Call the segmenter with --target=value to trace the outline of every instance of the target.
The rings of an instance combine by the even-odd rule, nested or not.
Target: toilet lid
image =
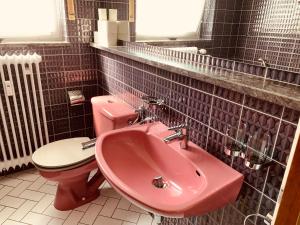
[[[87,137],[80,137],[78,138],[73,138],[56,141],[45,145],[41,147],[35,151],[32,157],[33,163],[39,167],[53,169],[63,168],[73,166],[78,164],[82,164],[84,162],[89,162],[95,158],[95,147],[93,147],[83,150],[81,143],[91,140]]]

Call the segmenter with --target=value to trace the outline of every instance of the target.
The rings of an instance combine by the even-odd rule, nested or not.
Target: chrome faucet
[[[137,109],[134,111],[137,113],[137,117],[134,121],[130,121],[130,123],[128,124],[132,125],[138,123],[142,124],[146,123],[150,123],[157,120],[157,117],[155,116],[151,117],[147,117],[147,113],[148,109],[154,106],[157,107],[163,107],[165,102],[163,101],[165,100],[157,98],[153,96],[151,96],[146,95],[141,97],[143,101],[143,104]],[[145,106],[145,102],[148,106],[146,108]]]
[[[163,99],[160,99],[156,97],[152,96],[145,95],[141,97],[144,102],[150,106],[163,106],[165,102]]]
[[[163,141],[167,143],[173,140],[177,139],[181,140],[180,145],[181,148],[183,149],[187,149],[188,147],[188,125],[186,124],[180,124],[180,125],[168,128],[168,130],[174,130],[175,132],[175,133],[168,136],[163,139]]]

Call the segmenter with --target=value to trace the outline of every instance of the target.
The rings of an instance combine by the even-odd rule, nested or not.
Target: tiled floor
[[[56,183],[48,181],[41,177],[35,169],[31,169],[0,178],[0,224],[7,225],[94,225],[156,225],[152,218],[148,213],[132,204],[123,198],[110,187],[108,183],[104,184],[101,189],[101,194],[99,198],[92,202],[70,211],[58,211],[53,206],[53,202],[56,189]]]

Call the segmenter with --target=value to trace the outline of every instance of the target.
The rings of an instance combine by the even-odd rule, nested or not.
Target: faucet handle
[[[186,128],[189,126],[185,123],[182,124],[168,128],[168,130],[177,130],[185,128]]]
[[[159,119],[155,116],[151,116],[153,117],[150,116],[148,117],[147,117],[140,121],[139,124],[151,123],[156,121]]]

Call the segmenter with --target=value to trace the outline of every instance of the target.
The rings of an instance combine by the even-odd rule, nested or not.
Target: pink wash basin
[[[96,144],[96,159],[103,174],[107,180],[121,195],[148,211],[162,215],[174,217],[180,217],[205,214],[223,206],[230,202],[234,202],[240,190],[243,180],[243,176],[236,171],[191,142],[188,143],[188,150],[180,149],[180,140],[175,140],[168,144],[164,143],[162,139],[173,132],[167,131],[167,127],[158,121],[156,123],[133,126],[108,132],[99,137]],[[162,177],[164,188],[159,188],[153,185],[153,179],[159,176]]]

